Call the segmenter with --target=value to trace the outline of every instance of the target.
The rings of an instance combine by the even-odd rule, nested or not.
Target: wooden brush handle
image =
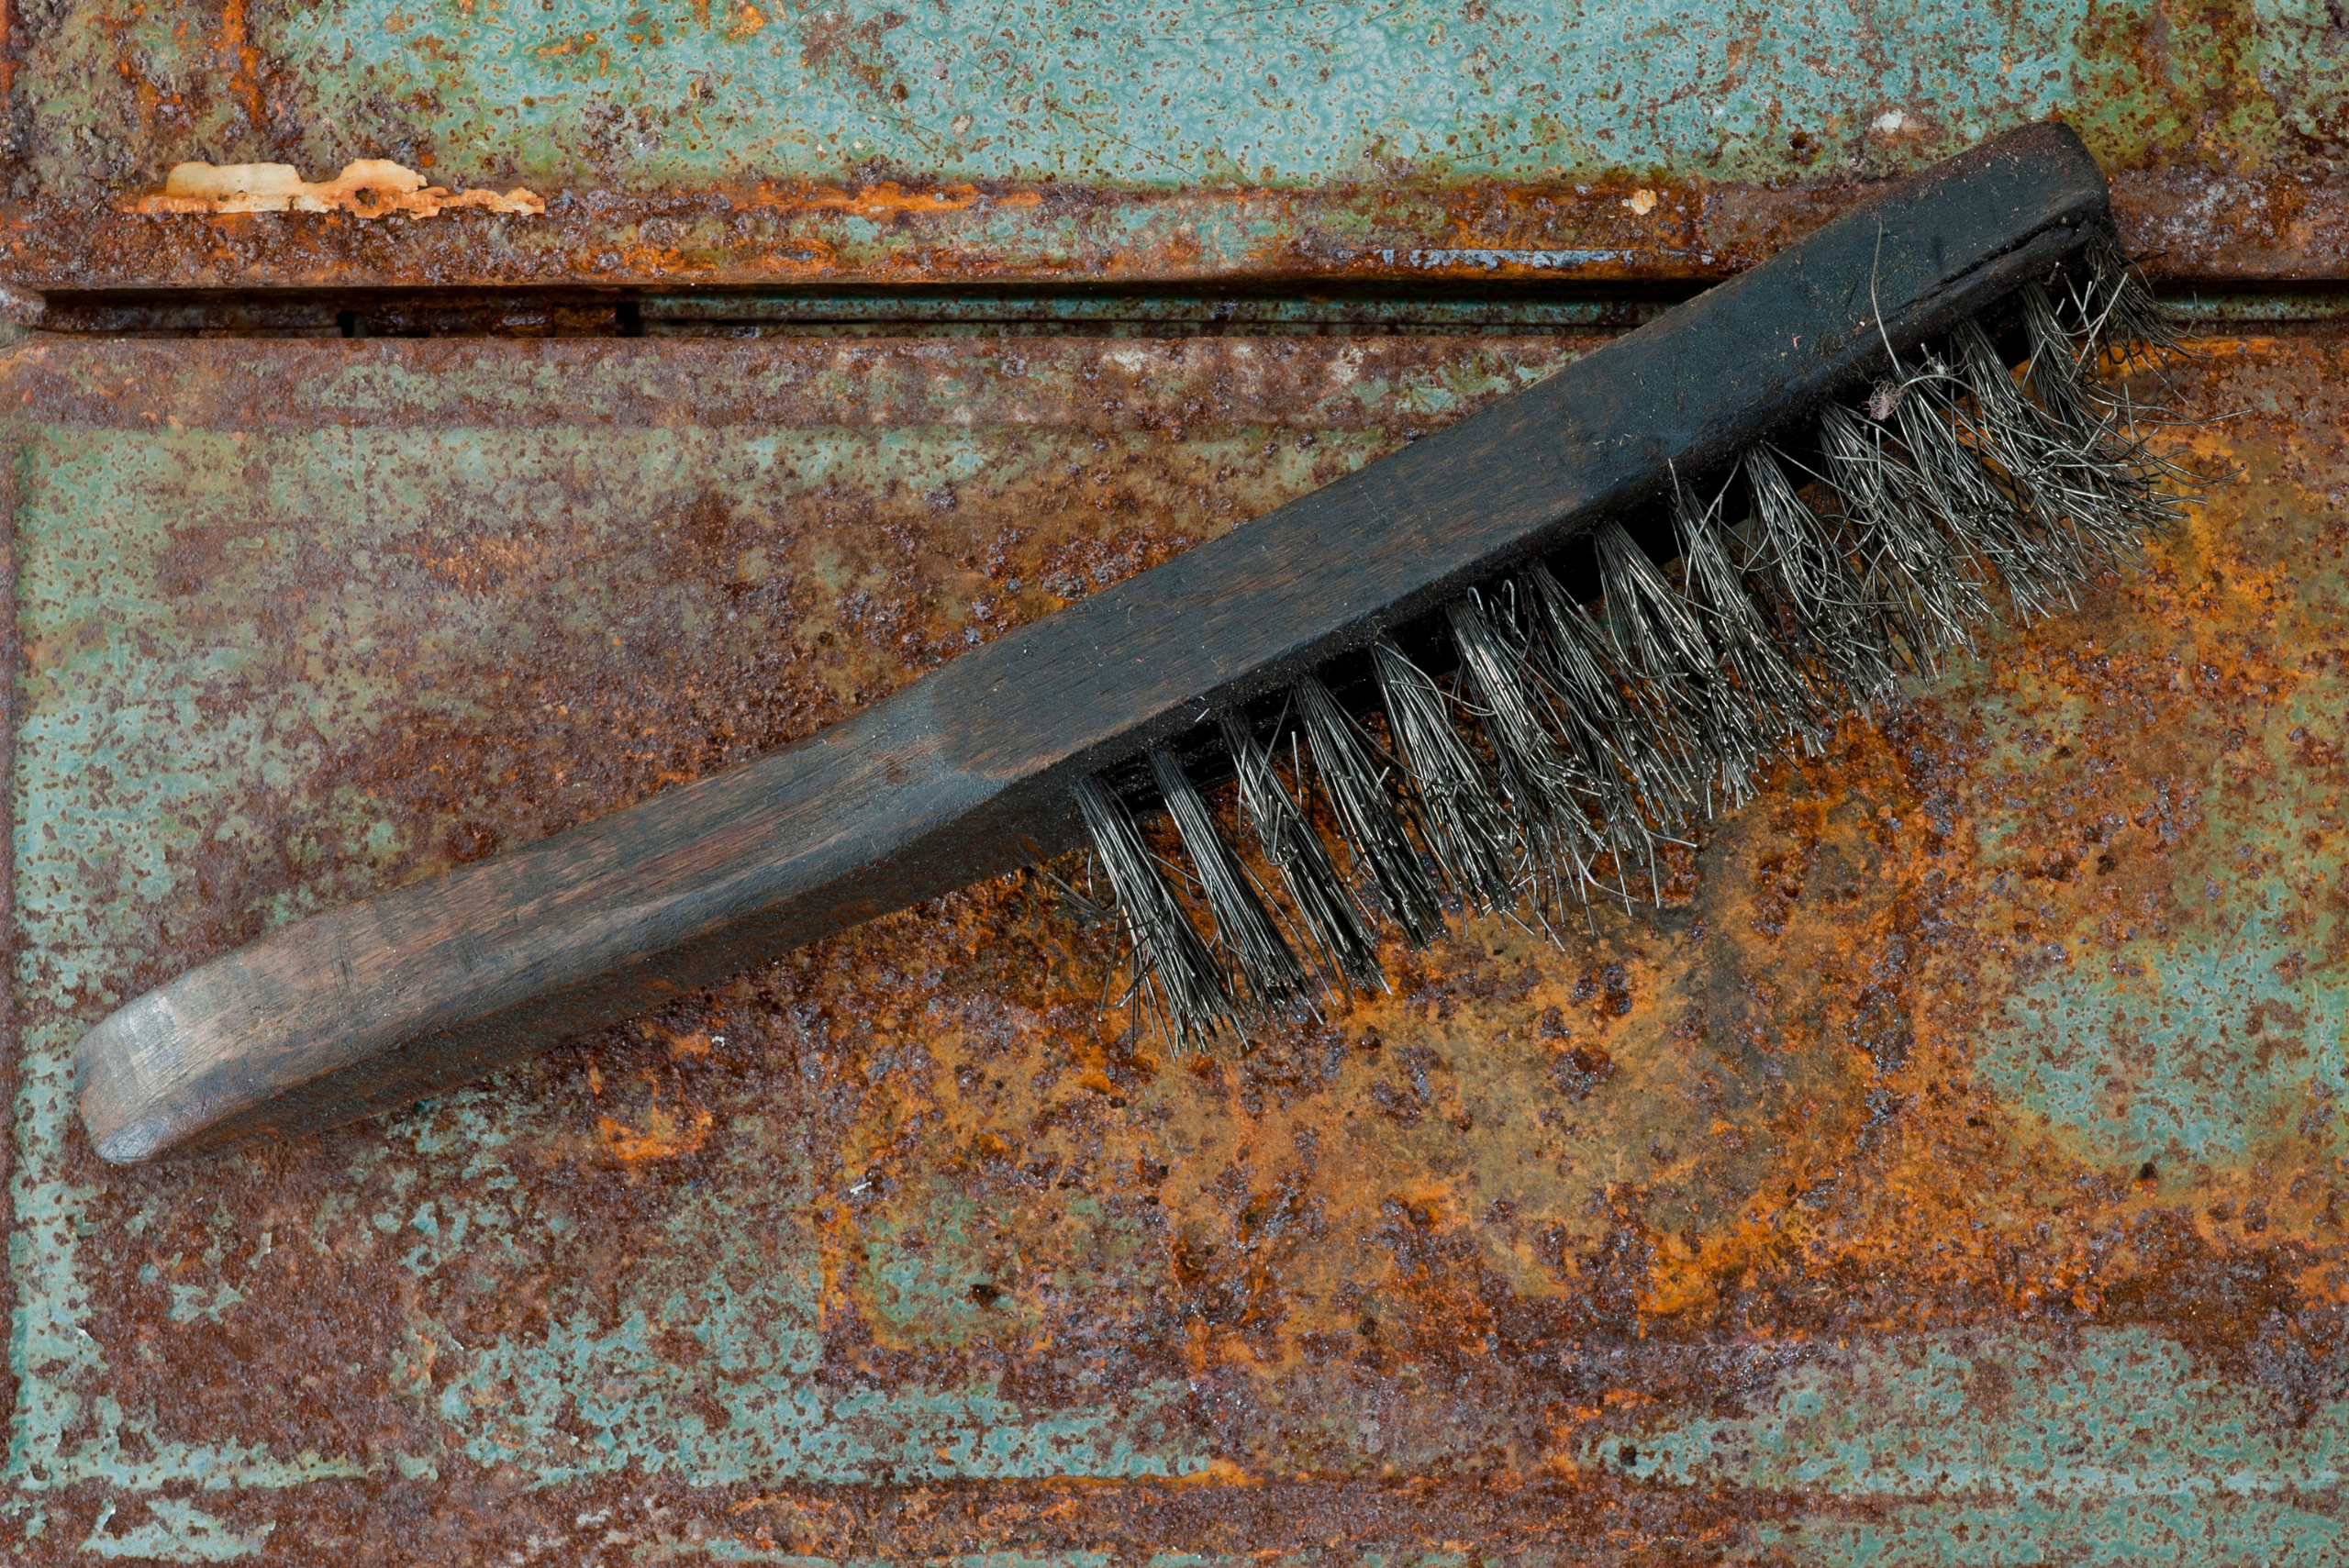
[[[2106,183],[2073,132],[2052,122],[2003,136],[1897,186],[1769,261],[1521,393],[1163,565],[989,644],[800,743],[539,843],[323,915],[198,966],[121,1008],[84,1037],[76,1065],[82,1112],[98,1152],[115,1162],[208,1149],[260,1133],[320,1128],[415,1099],[581,1032],[617,1021],[835,930],[1065,851],[1079,842],[1073,784],[1194,728],[1217,706],[1262,695],[1610,517],[1631,517],[1664,495],[1670,465],[1689,480],[1723,473],[1753,441],[1795,428],[1884,370],[1886,338],[1903,351],[2058,268],[2108,217]]]

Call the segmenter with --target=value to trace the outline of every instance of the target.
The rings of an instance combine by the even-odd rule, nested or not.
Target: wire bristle
[[[1474,710],[1494,755],[1498,780],[1523,840],[1518,864],[1526,901],[1545,925],[1564,917],[1569,895],[1581,905],[1594,858],[1609,846],[1593,828],[1592,810],[1605,806],[1595,782],[1569,753],[1561,739],[1571,724],[1556,695],[1520,646],[1505,637],[1487,616],[1480,596],[1473,594],[1444,607]]]
[[[1294,784],[1284,784],[1266,737],[1235,712],[1219,716],[1219,734],[1238,774],[1238,814],[1278,873],[1286,904],[1276,911],[1221,834],[1208,804],[1170,753],[1150,751],[1152,773],[1194,864],[1190,875],[1214,925],[1212,944],[1192,923],[1122,801],[1097,778],[1080,784],[1077,800],[1115,895],[1108,906],[1062,885],[1075,910],[1117,917],[1134,948],[1128,999],[1170,1040],[1195,1046],[1320,989],[1383,986],[1374,908],[1416,947],[1443,929],[1446,891],[1474,910],[1531,913],[1553,938],[1570,906],[1590,919],[1590,891],[1662,901],[1664,856],[1695,817],[1744,799],[1773,756],[1822,751],[1843,716],[1891,701],[1907,671],[1932,673],[1994,616],[1993,589],[2023,623],[2074,606],[2078,588],[2179,518],[2200,479],[2151,449],[2147,428],[2164,421],[2099,373],[2139,368],[2181,345],[2111,234],[2090,242],[2085,276],[2060,298],[2036,282],[2015,300],[2026,360],[2011,370],[1983,325],[1970,319],[1888,372],[1862,407],[1826,406],[1810,441],[1754,445],[1709,503],[1674,478],[1664,517],[1642,532],[1677,543],[1677,562],[1661,565],[1618,518],[1603,519],[1589,534],[1599,593],[1596,608],[1576,599],[1542,561],[1442,609],[1458,673],[1431,674],[1385,636],[1367,650],[1392,756],[1316,675],[1299,677],[1268,738],[1287,738]],[[1317,787],[1347,848],[1349,877],[1309,822]],[[1725,512],[1733,493],[1751,507],[1744,519]],[[1813,449],[1815,470],[1786,455]]]
[[[1717,688],[1724,692],[1723,713],[1735,727],[1735,752],[1742,772],[1788,741],[1812,739],[1824,720],[1811,687],[1787,654],[1742,582],[1739,567],[1731,561],[1720,516],[1721,498],[1701,508],[1685,488],[1675,484],[1674,529],[1680,542],[1687,599],[1695,606],[1712,647]]]
[[[1204,1044],[1227,1029],[1237,1033],[1241,1023],[1213,951],[1178,905],[1125,803],[1097,777],[1081,779],[1074,794],[1098,857],[1110,880],[1116,907],[1129,939],[1132,972],[1125,997],[1137,1012],[1150,1017],[1166,1038],[1187,1046]]]
[[[2185,343],[2110,228],[2099,228],[2087,247],[2090,272],[2083,312],[2087,363],[2094,368],[2108,361],[2120,370],[2186,352]]]
[[[1855,550],[1846,534],[1804,501],[1776,452],[1766,445],[1749,450],[1742,464],[1754,512],[1753,550],[1747,565],[1747,585],[1785,630],[1793,659],[1804,667],[1826,706],[1848,706],[1864,713],[1888,697],[1899,681],[1883,607],[1854,564]]]
[[[1333,984],[1350,991],[1384,988],[1375,931],[1297,802],[1278,776],[1268,751],[1239,717],[1228,711],[1219,716],[1220,734],[1236,767],[1241,818],[1253,828],[1265,860],[1276,869],[1326,975]]]
[[[1494,752],[1497,775],[1508,802],[1520,811],[1545,817],[1564,815],[1580,818],[1586,788],[1541,710],[1551,706],[1547,687],[1519,650],[1506,642],[1488,620],[1480,599],[1475,594],[1445,606],[1444,613],[1469,695]]]
[[[1423,839],[1450,890],[1464,903],[1486,911],[1509,907],[1515,903],[1514,849],[1516,835],[1506,803],[1453,725],[1445,697],[1433,682],[1389,640],[1381,639],[1372,646],[1372,661],[1392,737],[1420,803]]]
[[[2039,538],[2040,530],[2017,499],[2002,489],[1977,447],[1967,442],[1961,434],[1972,421],[1964,404],[1964,384],[1936,367],[1916,376],[1895,415],[1895,425],[1917,473],[1924,502],[1958,548],[1990,566],[2004,584],[2018,618],[2024,624],[2076,606],[2070,588],[2076,576],[2074,564]]]
[[[1620,523],[1609,518],[1594,530],[1593,544],[1599,573],[1606,625],[1620,667],[1631,675],[1642,707],[1685,754],[1713,766],[1699,772],[1694,783],[1708,813],[1720,766],[1731,758],[1721,723],[1725,706],[1718,691],[1720,677],[1696,607],[1684,599]]]
[[[1692,739],[1677,722],[1678,713],[1664,693],[1649,694],[1640,677],[1623,663],[1620,650],[1586,607],[1571,596],[1546,566],[1537,561],[1522,575],[1527,647],[1560,699],[1559,711],[1569,724],[1568,737],[1602,794],[1609,824],[1642,818],[1676,819],[1696,807],[1701,794]]]
[[[1379,765],[1384,759],[1323,683],[1308,674],[1292,688],[1317,776],[1337,818],[1358,873],[1366,876],[1408,943],[1424,947],[1443,926],[1441,893],[1412,840],[1419,818],[1411,799],[1390,791],[1387,779],[1400,774],[1399,767]]]
[[[1310,977],[1275,924],[1254,881],[1222,836],[1205,802],[1177,760],[1162,749],[1153,748],[1147,754],[1153,780],[1176,826],[1215,928],[1214,943],[1226,962],[1229,989],[1261,1010],[1275,1009],[1302,998],[1311,988]]]
[[[2096,428],[2098,421],[2091,408],[2087,375],[2093,362],[2094,343],[2076,341],[2062,324],[2054,302],[2042,284],[2031,282],[2019,293],[2028,352],[2024,384],[2044,411],[2064,429],[2078,439]]]
[[[1911,667],[1937,675],[1943,652],[1953,648],[1971,651],[1972,628],[1989,615],[1975,565],[1943,531],[1923,481],[1898,449],[1892,433],[1883,424],[1839,406],[1830,406],[1822,415],[1820,432],[1828,484],[1841,501],[1870,587]]]

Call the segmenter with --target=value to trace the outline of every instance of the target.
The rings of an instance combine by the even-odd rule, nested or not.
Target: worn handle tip
[[[168,1058],[182,1030],[163,992],[150,993],[108,1017],[83,1037],[77,1049],[74,1066],[76,1100],[92,1146],[102,1158],[116,1164],[141,1163],[167,1151],[190,1133],[189,1117],[148,1065]]]

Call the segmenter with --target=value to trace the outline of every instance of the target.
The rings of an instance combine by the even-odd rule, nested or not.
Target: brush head
[[[1593,893],[1631,904],[1660,898],[1659,852],[1716,810],[1742,804],[1773,758],[1822,750],[1838,724],[1891,700],[1904,675],[1932,674],[1996,617],[2028,622],[2076,607],[2077,590],[2175,521],[2196,480],[2147,446],[2159,414],[2135,402],[2114,375],[2179,348],[2151,295],[2108,234],[2082,246],[2082,261],[1902,352],[1887,337],[1881,373],[1854,398],[1819,407],[1807,427],[1745,447],[1709,492],[1692,490],[1675,463],[1650,527],[1602,516],[1587,534],[1587,604],[1539,556],[1369,645],[1370,675],[1351,709],[1313,673],[1269,704],[1218,714],[1203,772],[1229,759],[1267,853],[1314,869],[1284,912],[1270,913],[1189,774],[1166,749],[1149,751],[1152,785],[1179,826],[1182,854],[1160,860],[1137,902],[1112,906],[1129,945],[1132,1016],[1180,1046],[1229,1037],[1376,974],[1365,914],[1415,947],[1456,912],[1509,913],[1556,936],[1571,905],[1586,917]],[[1121,895],[1132,879],[1134,818],[1086,805],[1097,850]],[[1309,963],[1284,940],[1284,929],[1308,932]],[[1195,967],[1176,1006],[1166,975]],[[1111,793],[1097,777],[1078,786],[1088,802]],[[2019,368],[1998,350],[1999,335],[2022,348]]]

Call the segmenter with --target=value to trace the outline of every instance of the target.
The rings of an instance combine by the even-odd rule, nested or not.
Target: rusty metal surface
[[[2349,892],[2343,881],[2349,342],[2331,331],[2212,342],[2184,384],[2197,407],[2244,412],[2188,443],[2246,470],[2138,579],[2099,586],[2076,616],[1991,648],[1713,828],[1668,908],[1553,950],[1491,921],[1402,964],[1399,988],[1232,1057],[1171,1059],[1092,1011],[1104,952],[1015,878],[874,924],[476,1089],[332,1135],[196,1166],[119,1172],[88,1154],[65,1095],[72,1041],[121,997],[299,913],[526,840],[814,728],[984,639],[1229,527],[1564,360],[1588,339],[1557,338],[19,344],[0,363],[14,539],[11,1423],[0,1538],[6,1562],[2338,1562],[2343,1554]]]
[[[1043,3],[899,6],[860,0],[662,0],[618,9],[562,0],[217,0],[168,7],[95,0],[0,8],[0,71],[14,175],[0,203],[0,281],[32,294],[161,287],[596,286],[632,289],[1055,281],[1079,284],[1704,281],[1751,262],[1820,220],[1865,180],[1916,167],[2004,128],[2059,112],[2078,127],[2111,173],[2128,234],[2168,277],[2237,280],[2343,276],[2343,24],[2324,0],[1968,0],[1502,6],[1338,0],[1155,10]],[[545,214],[395,217],[378,192],[338,212],[222,216],[148,211],[175,164],[284,162],[315,182],[372,157],[451,189],[537,191]]]

